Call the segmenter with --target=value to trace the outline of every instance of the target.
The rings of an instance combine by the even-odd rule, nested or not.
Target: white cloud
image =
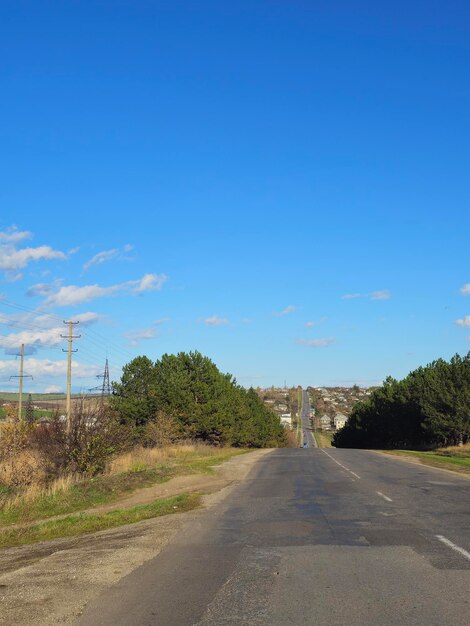
[[[96,254],[83,265],[83,269],[86,273],[91,267],[98,265],[114,260],[123,259],[127,258],[123,255],[133,250],[133,246],[127,243],[122,249],[116,248],[109,250],[102,251]]]
[[[164,274],[154,274],[148,273],[139,280],[135,281],[129,281],[127,285],[132,286],[134,293],[138,294],[143,293],[147,291],[151,291],[160,290],[163,285],[169,278]]]
[[[44,393],[62,393],[63,389],[63,388],[57,385],[50,385],[45,388]]]
[[[86,313],[81,313],[70,316],[73,321],[77,321],[83,326],[87,326],[93,324],[97,322],[105,316],[94,312],[84,312]]]
[[[9,246],[0,246],[0,269],[8,271],[13,271],[21,269],[27,266],[32,261],[59,259],[63,260],[66,259],[65,253],[53,249],[49,246],[45,246],[45,245],[34,248],[30,247],[17,250],[8,245]]]
[[[4,348],[7,353],[17,353],[22,343],[29,348],[29,353],[33,352],[40,347],[50,347],[59,345],[63,341],[60,336],[64,329],[54,328],[42,330],[26,330],[6,335],[0,335],[0,348]]]
[[[19,231],[16,226],[13,225],[2,232],[0,232],[0,242],[2,241],[7,243],[14,244],[18,243],[26,239],[32,238],[32,233],[29,231]]]
[[[391,294],[389,290],[380,290],[364,294],[360,293],[351,293],[343,295],[341,299],[353,299],[364,298],[372,300],[387,300],[391,298]]]
[[[27,358],[25,361],[25,373],[32,376],[35,381],[57,377],[65,377],[67,370],[67,360],[65,359],[54,361],[47,359]],[[101,373],[102,365],[88,365],[76,360],[72,362],[72,374],[74,378],[91,378]],[[0,360],[0,376],[17,375],[18,365],[14,360]]]
[[[284,316],[292,313],[296,311],[297,309],[297,307],[292,305],[289,305],[286,307],[281,311],[275,313],[275,315],[280,316]]]
[[[335,337],[330,337],[328,338],[306,339],[298,339],[297,342],[300,345],[316,348],[317,347],[321,347],[328,346],[335,342]]]
[[[317,322],[312,321],[308,321],[307,323],[306,321],[305,327],[307,328],[311,328],[316,326],[317,324]]]
[[[63,281],[62,279],[58,279],[54,281],[49,283],[37,283],[33,285],[27,289],[26,294],[29,297],[46,296],[52,293],[59,288]]]
[[[157,329],[157,327],[168,321],[168,318],[164,318],[157,320],[153,321],[151,325],[147,327],[136,329],[131,330],[127,331],[124,335],[129,341],[129,345],[134,346],[139,345],[142,340],[150,339],[159,336]]]
[[[99,298],[113,296],[120,292],[125,293],[141,294],[148,291],[160,290],[162,286],[167,280],[167,276],[163,274],[146,274],[140,279],[104,287],[97,284],[82,286],[70,285],[62,286],[53,293],[50,293],[45,300],[44,307],[54,307],[75,306]],[[47,292],[43,288],[43,294]]]
[[[463,286],[460,290],[460,293],[465,296],[470,295],[470,283],[468,283],[464,285]]]
[[[28,266],[32,261],[51,260],[55,259],[64,260],[67,258],[67,254],[61,251],[53,249],[51,246],[43,245],[36,247],[18,247],[23,241],[32,237],[31,231],[19,231],[15,225],[0,232],[0,269],[6,273],[6,279],[12,282],[22,279],[22,274],[18,271]]]
[[[470,315],[468,315],[461,319],[458,319],[454,322],[458,325],[465,328],[470,327]]]
[[[62,321],[53,314],[47,314],[37,315],[28,313],[22,314],[5,315],[0,313],[0,323],[7,326],[21,329],[8,334],[0,335],[0,348],[4,349],[6,354],[16,354],[20,351],[21,344],[25,344],[25,354],[35,354],[39,348],[48,348],[57,346],[63,343],[63,338],[60,336],[65,333],[66,329]],[[72,315],[72,319],[80,322],[83,326],[87,326],[96,322],[104,316],[94,312],[85,312]]]
[[[210,317],[209,317],[204,320],[204,323],[209,326],[215,326],[228,325],[230,321],[226,318],[222,318],[215,315]]]
[[[139,345],[142,340],[154,338],[156,335],[156,328],[151,326],[146,328],[136,329],[125,333],[125,337],[129,340],[129,345],[135,346]]]
[[[46,307],[54,307],[73,306],[93,300],[104,296],[113,295],[123,287],[116,285],[108,287],[101,287],[96,284],[81,287],[73,285],[63,286],[58,289],[58,291],[48,296],[44,303]]]
[[[379,291],[375,291],[369,294],[370,299],[373,300],[387,300],[391,298],[391,294],[390,294],[389,290],[383,290]]]

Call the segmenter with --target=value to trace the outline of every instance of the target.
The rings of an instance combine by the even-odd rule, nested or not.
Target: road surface
[[[189,522],[175,543],[118,583],[87,608],[78,624],[108,626],[160,625],[165,626],[294,625],[343,626],[461,626],[470,624],[470,562],[469,509],[470,481],[456,475],[363,450],[280,449],[264,456],[254,467],[248,479],[232,490],[224,501]]]
[[[304,447],[317,447],[317,444],[312,432],[312,429],[310,419],[310,412],[311,408],[308,393],[305,389],[302,392],[301,420],[303,438],[302,440]]]

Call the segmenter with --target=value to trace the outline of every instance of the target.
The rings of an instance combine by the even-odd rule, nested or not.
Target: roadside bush
[[[38,452],[44,471],[49,478],[54,478],[67,474],[84,474],[93,476],[103,471],[107,463],[114,455],[125,450],[130,446],[131,434],[129,427],[122,424],[108,408],[104,407],[87,408],[83,403],[74,410],[71,429],[68,433],[66,424],[58,418],[52,419],[49,423],[39,425],[33,430],[32,441],[33,448]]]

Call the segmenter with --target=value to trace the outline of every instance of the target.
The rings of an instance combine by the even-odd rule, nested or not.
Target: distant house
[[[320,426],[322,429],[323,430],[331,430],[331,420],[329,416],[325,414],[320,419]]]
[[[333,421],[335,429],[338,430],[344,427],[346,423],[348,418],[343,414],[339,413],[337,413],[334,417]]]
[[[280,422],[282,426],[291,428],[292,426],[292,421],[290,412],[285,414],[282,414],[280,417]]]

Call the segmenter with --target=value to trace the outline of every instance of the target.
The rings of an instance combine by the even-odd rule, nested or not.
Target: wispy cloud
[[[133,250],[133,245],[127,244],[121,248],[116,248],[109,250],[102,251],[96,254],[83,265],[84,272],[86,272],[91,268],[113,260],[127,260],[130,258],[125,256],[125,255]]]
[[[305,339],[298,339],[297,342],[298,345],[301,345],[314,348],[328,346],[332,344],[336,341],[336,337],[329,337],[327,338]]]
[[[12,244],[16,244],[26,239],[31,239],[33,234],[29,231],[21,231],[14,225],[0,232],[0,242],[4,241],[3,242]]]
[[[275,313],[276,316],[285,316],[290,314],[298,310],[298,307],[297,307],[293,305],[289,305],[280,311]]]
[[[127,331],[124,335],[128,340],[129,345],[133,346],[137,346],[144,340],[151,339],[159,336],[158,327],[169,320],[167,318],[157,320],[153,321],[151,325],[147,327],[134,329]]]
[[[317,322],[313,321],[308,321],[305,323],[305,327],[307,328],[311,328],[317,326]]]
[[[209,326],[216,326],[227,325],[230,323],[228,319],[227,318],[223,318],[216,315],[212,316],[204,319],[204,323]]]
[[[34,286],[33,295],[44,295],[48,294],[43,304],[43,308],[74,306],[100,298],[113,296],[119,293],[138,295],[151,291],[159,291],[168,278],[165,274],[146,274],[142,278],[104,287],[97,284],[83,286],[69,285],[61,286],[51,293],[47,293],[47,288],[44,284]]]
[[[53,249],[51,246],[43,245],[36,247],[27,247],[19,248],[16,246],[26,239],[30,239],[32,235],[29,231],[20,231],[14,226],[0,232],[0,270],[7,272],[7,277],[19,279],[22,276],[17,271],[24,268],[31,262],[36,261],[57,259],[64,260],[68,257],[64,252]]]
[[[81,326],[88,326],[97,322],[107,316],[93,312],[86,312],[72,315],[72,319],[79,322]]]
[[[356,299],[363,298],[373,300],[387,300],[391,298],[391,294],[389,290],[379,290],[368,293],[362,294],[364,293],[351,293],[343,295],[341,299]]]
[[[27,289],[26,294],[28,297],[47,296],[57,290],[62,285],[63,281],[62,279],[58,279],[54,281],[49,283],[37,283],[33,285]]]
[[[389,290],[382,290],[378,291],[375,291],[369,294],[370,299],[373,300],[387,300],[391,298],[391,294],[390,294]]]
[[[457,319],[455,322],[457,325],[462,327],[466,328],[470,327],[470,315],[466,315],[468,316],[465,316],[461,319]]]
[[[470,295],[470,283],[466,283],[460,290],[460,293],[465,296]]]

